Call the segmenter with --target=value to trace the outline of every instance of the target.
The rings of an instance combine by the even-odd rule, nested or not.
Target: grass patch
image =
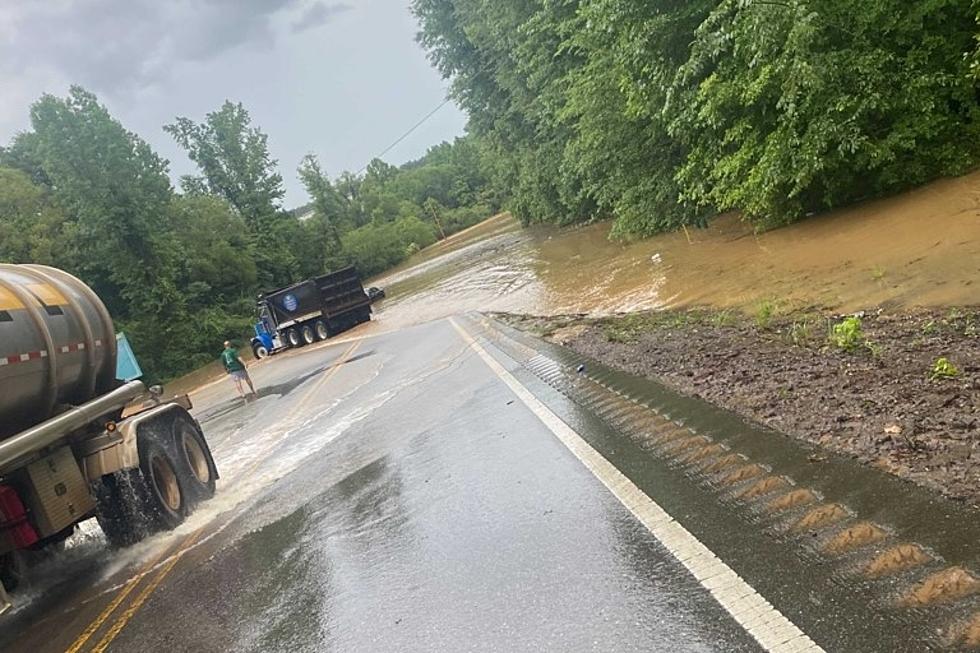
[[[805,316],[800,319],[793,321],[789,328],[788,333],[789,340],[796,346],[807,346],[811,342],[813,334],[813,326],[814,322],[809,316]]]
[[[716,327],[725,327],[732,326],[736,323],[736,318],[734,314],[731,310],[727,309],[713,314],[707,319],[709,324]]]
[[[758,328],[762,330],[766,330],[770,328],[777,309],[775,301],[770,300],[763,300],[758,306],[754,315],[755,322]]]
[[[602,328],[605,336],[610,342],[625,343],[635,342],[642,334],[661,329],[685,331],[707,321],[707,315],[696,311],[655,311],[644,313],[633,313],[607,319],[602,322]]]
[[[657,322],[652,313],[635,313],[611,319],[603,323],[602,328],[607,341],[619,343],[628,343],[633,342],[642,334],[656,328]]]

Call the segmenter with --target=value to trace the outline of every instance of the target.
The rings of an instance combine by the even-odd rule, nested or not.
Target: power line
[[[382,158],[386,154],[399,144],[434,115],[442,108],[452,100],[447,98],[428,113],[403,134],[379,154],[372,158],[371,160]],[[356,174],[358,175],[365,171],[370,162],[364,165]]]

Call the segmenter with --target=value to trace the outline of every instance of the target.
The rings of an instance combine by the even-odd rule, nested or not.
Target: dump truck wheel
[[[264,345],[259,344],[253,346],[253,353],[254,357],[258,360],[268,357],[269,353],[267,349]]]
[[[290,347],[299,347],[301,342],[300,335],[298,331],[294,328],[287,331],[287,341]]]
[[[182,477],[183,485],[187,490],[188,502],[192,504],[211,498],[215,494],[217,470],[206,442],[196,425],[183,415],[174,420],[174,439],[177,450],[177,474]]]
[[[306,325],[302,327],[301,333],[304,344],[309,345],[315,342],[316,338],[312,326]]]
[[[326,340],[330,334],[326,324],[323,320],[318,320],[315,324],[315,329],[316,335],[318,340]]]
[[[182,522],[188,513],[189,493],[184,475],[178,473],[179,465],[173,441],[167,442],[155,432],[140,438],[139,446],[140,468],[146,483],[150,513],[157,523],[158,527],[164,530],[172,530]]]

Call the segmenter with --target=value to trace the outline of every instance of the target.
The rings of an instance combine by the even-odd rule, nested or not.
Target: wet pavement
[[[197,512],[177,533],[157,536],[133,549],[110,556],[96,534],[75,544],[71,559],[55,560],[19,598],[22,606],[3,624],[2,651],[68,651],[93,623],[97,625],[76,650],[365,650],[663,650],[758,650],[752,640],[645,529],[568,452],[471,351],[446,320],[348,344],[335,344],[288,355],[254,370],[261,399],[243,406],[223,383],[202,392],[196,406],[223,472],[217,498]],[[135,571],[148,572],[113,610],[104,616]],[[76,576],[42,586],[74,569]]]
[[[658,457],[629,435],[629,420],[647,420],[644,406],[617,403],[629,392],[647,393],[660,414],[689,415],[692,434],[728,434],[767,470],[792,472],[818,495],[883,521],[885,528],[926,538],[925,551],[959,565],[976,563],[972,524],[957,532],[958,513],[941,514],[947,503],[926,501],[912,491],[882,504],[848,465],[806,477],[806,457],[787,441],[761,439],[727,415],[605,373],[559,371],[563,352],[472,316],[454,318],[479,344],[472,347],[448,319],[384,332],[369,324],[334,341],[276,356],[252,369],[261,398],[244,405],[228,382],[212,383],[193,397],[222,474],[217,495],[174,533],[161,534],[125,551],[110,552],[94,524],[87,524],[68,549],[39,564],[0,628],[0,651],[538,651],[756,651],[761,620],[788,620],[828,651],[923,650],[942,645],[951,616],[969,613],[919,606],[910,612],[897,604],[920,577],[892,577],[876,583],[847,574],[859,558],[829,561],[817,553],[810,532],[790,534],[729,498],[720,500],[695,477]],[[668,522],[715,554],[710,568],[732,570],[766,602],[763,616],[736,607],[744,592],[712,585],[712,573],[695,573],[679,539],[653,530],[635,501],[622,499],[623,484],[633,483],[673,518]],[[611,483],[560,440],[548,413],[568,426],[629,479]],[[897,503],[933,513],[924,520],[902,515]],[[475,347],[503,370],[495,371]],[[659,432],[648,420],[645,433]]]

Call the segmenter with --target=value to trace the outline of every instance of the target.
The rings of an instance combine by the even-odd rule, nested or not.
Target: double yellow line
[[[116,619],[98,642],[90,649],[90,653],[103,653],[173,569],[186,552],[191,549],[203,533],[203,526],[183,540],[165,564]],[[126,584],[96,618],[87,626],[66,651],[66,653],[79,653],[126,599],[163,559],[167,551],[165,550],[153,558],[133,577]],[[362,342],[359,340],[352,343],[299,400],[292,414],[299,414],[316,393],[335,375],[343,364],[347,362]],[[281,443],[277,441],[272,443],[257,456],[257,461],[241,475],[246,477],[254,473],[265,460],[267,454]]]

